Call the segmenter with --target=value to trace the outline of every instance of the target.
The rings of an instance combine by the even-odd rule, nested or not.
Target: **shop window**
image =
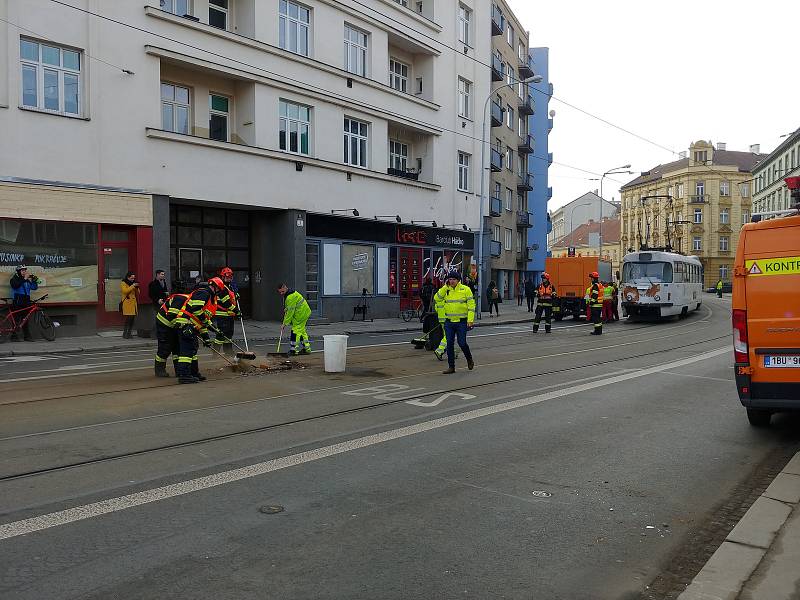
[[[200,224],[202,221],[202,212],[200,208],[195,207],[181,206],[176,216],[178,222],[185,223]]]
[[[324,295],[339,295],[341,291],[341,247],[339,244],[323,244],[323,291]]]
[[[213,247],[225,247],[225,230],[221,229],[203,228],[203,243],[204,247],[212,246]]]
[[[216,225],[225,226],[225,211],[221,209],[203,209],[203,223],[206,225]]]
[[[389,294],[394,295],[398,293],[398,251],[396,247],[392,247],[389,252]]]
[[[227,225],[233,227],[249,227],[250,221],[249,213],[245,211],[227,211]]]
[[[249,251],[245,250],[228,250],[228,258],[227,265],[234,269],[238,268],[249,269]]]
[[[249,230],[229,229],[227,232],[227,245],[232,247],[245,248],[249,245]]]
[[[218,274],[220,270],[223,266],[227,266],[226,255],[225,250],[213,250],[205,248],[203,250],[203,266],[204,274],[210,276]]]
[[[202,242],[202,228],[198,227],[189,227],[179,226],[177,232],[177,243],[182,246],[192,246],[190,247],[200,246]]]
[[[368,294],[373,294],[374,274],[374,246],[363,245],[343,244],[341,250],[341,295],[361,295],[364,288]]]
[[[390,275],[390,269],[389,248],[382,247],[377,249],[377,277],[378,281],[377,294],[384,295],[389,293]]]

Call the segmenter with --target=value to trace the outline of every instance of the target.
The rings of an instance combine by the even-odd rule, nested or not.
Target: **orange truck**
[[[601,260],[597,257],[576,256],[572,257],[546,258],[545,269],[551,276],[551,281],[555,287],[557,296],[553,306],[553,315],[557,322],[570,315],[577,320],[586,314],[585,294],[586,289],[589,285],[588,274],[594,271],[599,273],[601,281],[612,281],[612,267],[610,262]]]
[[[787,410],[800,410],[800,210],[792,216],[785,216],[755,223],[746,224],[741,231],[735,259],[732,305],[732,319],[736,385],[741,403],[746,408],[749,421],[753,426],[763,427],[769,425],[772,413]],[[787,179],[793,198],[800,208],[800,177]]]

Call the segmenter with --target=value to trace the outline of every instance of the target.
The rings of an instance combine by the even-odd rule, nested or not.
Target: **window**
[[[741,197],[745,198],[750,196],[750,184],[748,183],[741,183],[740,185],[739,183]]]
[[[722,208],[720,214],[720,224],[722,225],[731,223],[730,222],[730,213],[728,208]]]
[[[744,224],[750,222],[750,212],[746,210],[742,212],[742,224]]]
[[[683,183],[677,183],[675,187],[676,192],[675,193],[676,198],[680,198],[679,199],[684,197],[685,188]]]
[[[419,95],[423,94],[423,77],[420,76],[415,78],[416,85],[415,88],[415,95]]]
[[[696,251],[700,251],[702,248],[702,238],[698,236],[694,236],[693,239],[693,250]]]
[[[518,45],[518,55],[519,59],[523,62],[527,62],[527,54],[526,47],[521,41]]]
[[[189,88],[184,87],[162,82],[161,87],[162,123],[162,129],[166,131],[185,134],[189,134],[190,108],[190,97]]]
[[[719,250],[722,251],[728,251],[729,249],[729,237],[727,236],[720,236],[719,241]]]
[[[408,88],[409,66],[395,59],[390,59],[389,70],[390,86],[394,89],[407,94]]]
[[[225,142],[229,141],[229,129],[228,125],[230,101],[229,97],[215,94],[209,94],[209,138],[212,139]]]
[[[516,80],[514,70],[511,64],[507,63],[505,67],[506,83],[510,85],[514,84]]]
[[[509,24],[511,23],[507,23],[506,35],[506,39],[509,45],[513,48],[514,42],[514,32],[513,27]]]
[[[724,281],[729,279],[729,266],[727,265],[720,265],[719,270],[719,278]]]
[[[471,27],[472,11],[463,5],[459,5],[458,17],[459,21],[458,25],[459,37],[460,42],[466,45],[470,45],[471,39]]]
[[[512,251],[512,236],[513,232],[510,228],[505,228],[504,245],[504,250],[508,252]]]
[[[694,162],[699,163],[706,163],[707,159],[707,151],[695,151],[694,154]]]
[[[507,170],[512,171],[514,170],[514,152],[512,148],[507,146],[506,153],[505,157]]]
[[[344,163],[361,167],[367,167],[368,124],[357,120],[345,117],[344,120]]]
[[[512,211],[513,207],[513,203],[514,193],[512,189],[506,188],[505,200],[504,207],[506,211]]]
[[[492,242],[493,241],[500,242],[501,240],[501,234],[500,229],[501,229],[499,225],[494,225],[493,230]]]
[[[310,151],[310,107],[280,99],[279,108],[279,146],[281,150],[297,154],[308,155]]]
[[[495,182],[494,185],[494,196],[492,197],[499,199],[501,198],[501,185],[499,182]]]
[[[525,204],[525,196],[521,194],[518,194],[517,199],[517,206],[518,212],[525,212],[526,209]]]
[[[345,70],[351,73],[362,76],[366,76],[367,34],[349,26],[345,25],[344,32],[344,61]]]
[[[720,182],[720,196],[730,196],[730,182],[725,180],[721,181]]]
[[[702,209],[698,208],[694,208],[694,213],[693,222],[697,224],[702,223]]]
[[[458,152],[458,191],[469,191],[470,187],[470,155],[463,152]]]
[[[506,126],[513,131],[514,127],[514,110],[511,105],[507,105],[505,116],[506,118]]]
[[[209,0],[209,18],[208,16],[209,25],[223,30],[227,30],[228,12],[228,0]]]
[[[695,184],[695,195],[702,198],[704,195],[704,181],[697,181]]]
[[[516,234],[516,252],[519,252],[518,253],[522,251],[522,233],[518,231]]]
[[[190,15],[190,5],[189,0],[160,0],[160,6],[162,10],[169,12],[178,16]]]
[[[402,6],[407,7],[408,7],[408,0],[394,0],[394,1]]]
[[[518,134],[521,138],[525,138],[526,136],[526,121],[523,117],[519,117],[518,120]]]
[[[22,94],[21,102],[22,106],[41,109],[68,115],[79,115],[81,107],[81,52],[37,42],[21,38],[20,43]]]
[[[390,140],[389,146],[390,146],[389,164],[390,168],[402,171],[408,171],[408,145],[396,140]]]
[[[279,43],[280,47],[291,52],[305,56],[309,56],[309,34],[310,10],[294,2],[286,0],[279,0]]]
[[[459,116],[466,118],[471,118],[471,105],[472,83],[463,78],[459,77],[458,81],[459,109]]]

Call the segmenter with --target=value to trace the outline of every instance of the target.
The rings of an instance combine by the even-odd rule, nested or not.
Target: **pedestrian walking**
[[[614,320],[613,313],[613,286],[611,282],[605,282],[604,287],[602,317],[603,322],[608,323],[612,322]]]
[[[522,304],[524,297],[524,288],[522,282],[520,281],[517,285],[517,302],[518,306],[522,306]]]
[[[544,271],[541,276],[542,280],[536,292],[538,299],[538,303],[536,307],[533,328],[533,333],[537,333],[539,328],[540,321],[543,314],[545,318],[545,334],[551,333],[552,317],[552,310],[553,304],[556,294],[555,288],[550,281],[550,274]]]
[[[436,300],[444,305],[445,317],[445,334],[447,338],[446,348],[448,360],[448,368],[443,374],[455,374],[455,352],[454,345],[456,341],[465,355],[469,371],[474,368],[473,356],[467,342],[467,331],[474,327],[475,303],[474,295],[468,287],[461,283],[460,273],[454,271],[447,274],[446,285],[437,292]]]
[[[223,267],[220,272],[220,277],[224,286],[217,296],[217,309],[214,322],[217,329],[214,341],[215,345],[227,354],[233,354],[233,346],[231,342],[234,334],[235,321],[240,314],[238,287],[233,279],[233,270],[229,267]]]
[[[423,314],[430,312],[432,299],[435,292],[431,277],[427,277],[424,282],[421,288],[420,294],[420,298],[423,304]]]
[[[290,349],[291,353],[295,355],[302,354],[311,354],[311,348],[306,326],[311,314],[311,310],[306,300],[298,291],[290,289],[286,283],[282,283],[278,288],[278,293],[284,297],[284,311],[283,326],[291,326],[290,340],[291,344]]]
[[[719,279],[716,285],[716,291],[718,299],[723,297],[723,284],[722,279]]]
[[[12,309],[16,310],[29,307],[32,303],[31,298],[31,292],[37,290],[39,281],[37,276],[29,272],[28,268],[24,265],[21,265],[16,268],[15,273],[10,280],[10,284],[12,292]],[[24,341],[34,341],[30,333],[29,324],[27,320],[22,327]],[[13,332],[10,338],[11,341],[19,341],[17,332]]]
[[[487,300],[489,308],[490,318],[492,315],[492,311],[493,307],[497,317],[499,315],[499,304],[500,296],[499,291],[495,282],[491,280],[486,291]]]
[[[536,295],[536,287],[532,279],[526,279],[524,286],[524,290],[527,303],[528,312],[534,312],[534,302]]]
[[[140,290],[140,285],[136,280],[136,275],[130,270],[120,282],[121,300],[119,308],[124,317],[123,339],[131,339],[132,335],[131,333],[138,310],[138,297]]]
[[[619,283],[616,281],[612,281],[613,294],[612,295],[612,313],[614,321],[619,321]]]
[[[167,285],[165,271],[161,269],[155,270],[155,279],[148,284],[148,295],[153,303],[154,307],[156,311],[160,308],[169,295],[169,291]]]
[[[595,271],[589,274],[591,284],[588,290],[590,311],[593,328],[592,335],[602,335],[602,316],[604,293],[604,287],[599,279],[599,273]]]

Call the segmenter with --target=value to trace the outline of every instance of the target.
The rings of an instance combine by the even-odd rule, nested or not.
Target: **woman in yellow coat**
[[[135,318],[138,312],[138,304],[139,284],[134,273],[129,271],[120,283],[121,295],[120,310],[125,318],[123,334],[123,338],[128,339],[132,338],[131,333]]]

